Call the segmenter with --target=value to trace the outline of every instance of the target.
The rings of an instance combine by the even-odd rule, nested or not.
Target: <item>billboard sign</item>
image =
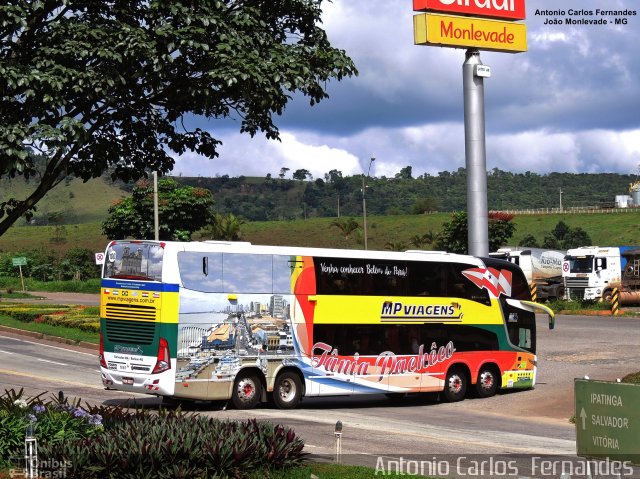
[[[640,385],[634,384],[575,379],[575,401],[576,437],[577,455],[586,457],[607,458],[618,461],[628,461],[635,464],[640,464],[640,444],[638,440],[640,436],[640,411],[638,407],[640,400]]]
[[[527,51],[526,25],[522,23],[517,23],[483,19],[427,13],[414,15],[414,43],[418,45],[430,45],[463,48],[477,48],[483,50],[514,53]]]
[[[414,11],[430,11],[480,17],[485,17],[509,20],[524,20],[526,17],[525,4],[525,0],[413,0],[413,7]]]

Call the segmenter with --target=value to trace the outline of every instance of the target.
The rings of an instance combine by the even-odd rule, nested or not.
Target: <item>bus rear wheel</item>
[[[491,397],[495,395],[499,386],[501,380],[499,374],[495,368],[491,366],[484,366],[479,370],[477,381],[475,387],[478,397],[483,398]]]
[[[232,394],[232,404],[238,409],[250,409],[256,406],[260,399],[262,390],[262,386],[260,380],[255,374],[247,373],[244,374],[240,373],[234,384]]]
[[[466,374],[460,367],[454,367],[449,370],[446,376],[443,394],[445,401],[450,402],[455,402],[463,400],[466,394],[468,383],[468,379]]]
[[[302,385],[299,376],[293,372],[285,372],[276,377],[272,399],[276,407],[280,409],[293,409],[299,404],[302,394]]]

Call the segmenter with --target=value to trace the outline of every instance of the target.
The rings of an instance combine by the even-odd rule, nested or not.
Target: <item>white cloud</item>
[[[338,0],[322,3],[324,25],[333,46],[345,50],[355,60],[360,76],[329,84],[331,98],[310,109],[298,97],[276,121],[280,126],[282,143],[225,131],[213,133],[224,142],[219,159],[207,161],[188,154],[178,160],[174,173],[209,176],[218,174],[262,176],[278,174],[281,167],[310,170],[316,178],[334,168],[346,175],[358,174],[368,166],[370,156],[377,157],[371,172],[376,176],[392,176],[405,166],[412,165],[414,176],[455,170],[465,166],[462,85],[463,49],[413,46],[411,2],[376,0]],[[527,21],[529,51],[521,54],[482,52],[481,58],[495,72],[485,85],[487,167],[517,172],[606,172],[635,173],[640,162],[640,81],[640,57],[634,52],[640,40],[640,15],[628,16],[628,25],[544,25],[545,15],[535,15],[535,9],[564,10],[578,7],[574,0],[537,0],[528,4]],[[578,8],[593,11],[597,8],[639,10],[636,0],[580,0]]]

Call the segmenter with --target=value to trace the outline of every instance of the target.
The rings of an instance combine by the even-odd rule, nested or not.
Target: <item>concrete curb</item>
[[[49,342],[53,342],[87,350],[94,352],[99,351],[99,345],[83,341],[78,342],[65,338],[49,335],[42,333],[24,330],[16,328],[0,325],[0,331],[19,336],[30,337],[28,338]]]

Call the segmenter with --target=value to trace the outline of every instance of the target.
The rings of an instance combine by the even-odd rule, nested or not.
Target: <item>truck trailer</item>
[[[530,286],[535,283],[537,294],[536,300],[551,300],[564,298],[564,285],[562,275],[562,266],[566,252],[564,251],[541,248],[505,247],[489,254],[492,257],[507,260],[520,266],[523,271]]]

